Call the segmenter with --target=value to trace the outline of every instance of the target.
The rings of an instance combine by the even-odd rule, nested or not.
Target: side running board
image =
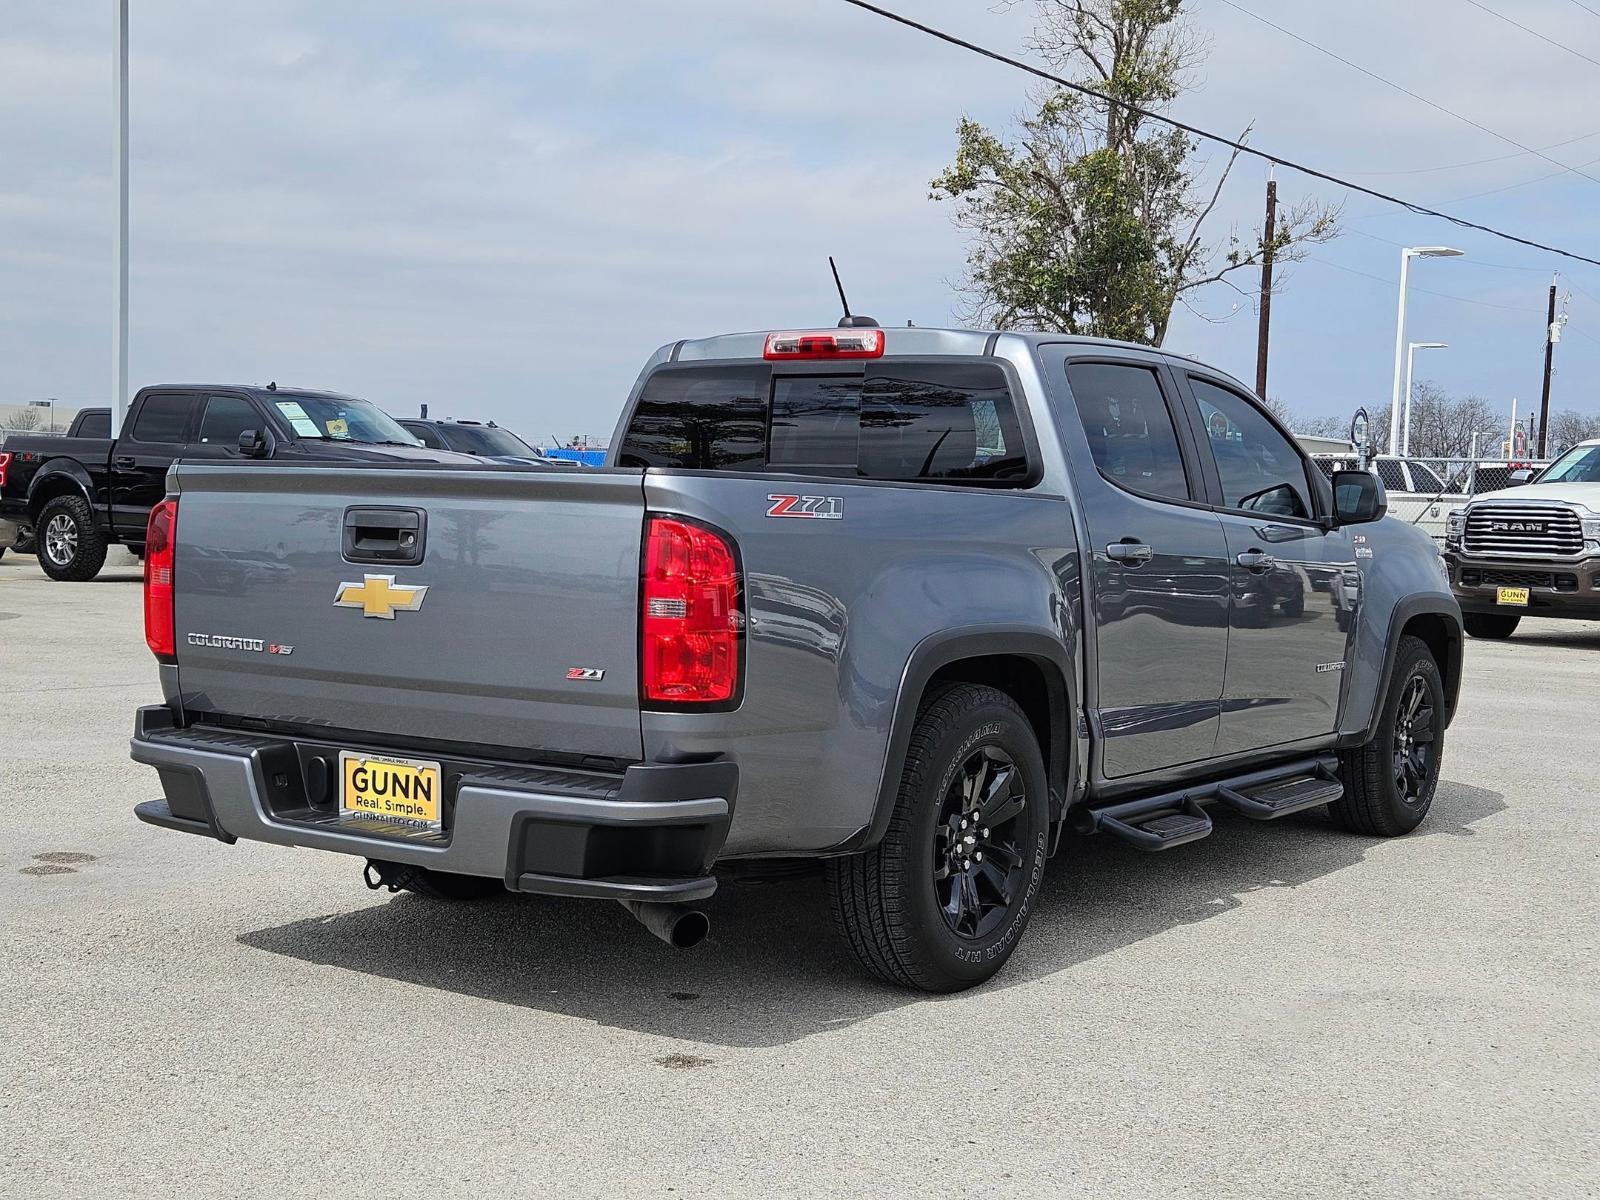
[[[1205,838],[1215,828],[1204,806],[1218,803],[1254,820],[1269,820],[1334,802],[1343,795],[1343,787],[1336,774],[1337,759],[1330,755],[1295,761],[1271,768],[1079,813],[1075,823],[1082,833],[1106,832],[1145,851],[1161,851]]]

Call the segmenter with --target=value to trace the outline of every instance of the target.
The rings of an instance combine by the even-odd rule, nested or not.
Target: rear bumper
[[[1492,558],[1468,556],[1449,548],[1442,554],[1450,574],[1451,590],[1464,612],[1580,619],[1600,619],[1600,559],[1588,558],[1572,561]],[[1500,586],[1527,586],[1530,600],[1527,606],[1504,606],[1496,602]]]
[[[158,770],[165,798],[135,806],[138,819],[159,827],[209,836],[229,844],[240,839],[325,850],[473,876],[499,878],[512,891],[658,902],[701,900],[717,888],[711,868],[726,839],[737,788],[738,766],[725,762],[634,765],[619,775],[545,767],[522,767],[446,758],[445,828],[438,833],[380,835],[341,824],[331,780],[338,749],[360,747],[205,727],[175,728],[169,708],[157,706],[138,710],[131,757]]]

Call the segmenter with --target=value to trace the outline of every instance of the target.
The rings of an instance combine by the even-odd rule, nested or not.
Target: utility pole
[[[1543,460],[1546,456],[1547,444],[1547,430],[1553,366],[1553,352],[1555,344],[1559,337],[1556,308],[1558,276],[1553,278],[1549,291],[1543,376],[1543,386],[1538,431],[1537,457]]]
[[[114,33],[113,60],[114,123],[113,128],[113,177],[115,200],[113,251],[114,286],[112,340],[111,437],[118,437],[128,408],[128,193],[129,177],[128,154],[128,0],[113,0]]]
[[[1266,195],[1266,214],[1264,227],[1262,277],[1259,306],[1258,360],[1257,365],[1256,392],[1264,402],[1267,398],[1267,385],[1272,287],[1275,255],[1275,229],[1277,202],[1277,187],[1275,179],[1269,176]]]

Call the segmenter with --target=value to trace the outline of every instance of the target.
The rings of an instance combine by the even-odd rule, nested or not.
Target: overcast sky
[[[952,324],[965,243],[926,185],[950,159],[961,114],[1002,125],[1027,104],[1027,78],[832,0],[684,0],[593,5],[523,0],[287,0],[251,5],[132,0],[132,381],[282,381],[363,394],[394,412],[493,418],[535,439],[609,430],[641,361],[660,343],[719,331],[829,323],[838,315],[824,256],[838,256],[854,307],[889,323]],[[0,403],[47,397],[104,404],[110,376],[110,2],[8,1],[0,41]],[[1600,258],[1600,185],[1552,166],[1317,54],[1216,0],[1192,0],[1192,21],[1213,39],[1210,57],[1176,115],[1227,132],[1255,122],[1255,144],[1369,184]],[[1355,197],[1347,203],[1346,234],[1297,268],[1275,306],[1271,392],[1308,415],[1389,401],[1399,244],[1454,243],[1469,257],[1421,262],[1413,271],[1411,338],[1452,343],[1419,359],[1419,376],[1502,403],[1538,398],[1550,257]],[[1457,0],[1238,0],[1243,5],[1518,142],[1549,149],[1550,157],[1600,176],[1600,67]],[[1195,299],[1208,321],[1180,309],[1167,344],[1253,380],[1256,321],[1247,301],[1217,285]],[[1559,348],[1555,406],[1600,411],[1600,268],[1573,268],[1569,335]],[[970,0],[900,0],[904,12],[1010,52],[1022,50],[1034,10]],[[1485,0],[1560,44],[1600,60],[1600,20],[1570,0]],[[1246,161],[1235,171],[1217,233],[1258,219],[1265,169]],[[1340,193],[1292,173],[1279,173],[1283,199]]]

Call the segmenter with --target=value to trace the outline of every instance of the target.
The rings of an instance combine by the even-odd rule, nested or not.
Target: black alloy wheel
[[[934,880],[940,911],[948,928],[960,937],[982,939],[1002,924],[1026,884],[1027,848],[1034,841],[1022,772],[1003,748],[991,745],[977,748],[962,765],[946,791],[938,823],[934,827]]]
[[[1403,802],[1412,808],[1422,803],[1432,777],[1431,760],[1436,739],[1435,709],[1426,679],[1414,674],[1407,680],[1396,712],[1393,745],[1393,760],[1396,795]]]

